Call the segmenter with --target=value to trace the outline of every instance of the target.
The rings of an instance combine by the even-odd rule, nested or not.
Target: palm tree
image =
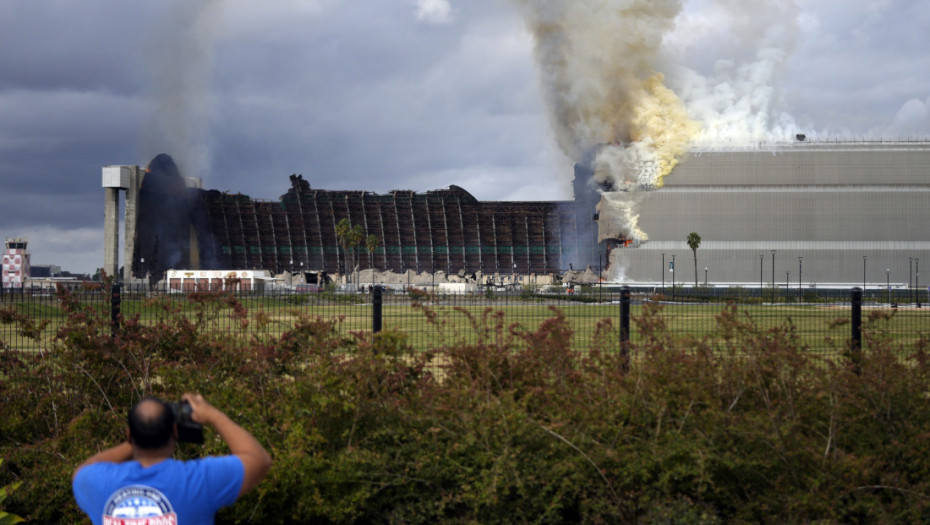
[[[369,254],[369,259],[371,268],[374,269],[374,264],[373,256],[374,252],[378,249],[379,245],[379,239],[374,235],[368,235],[365,241],[366,247]]]
[[[696,252],[701,242],[701,238],[699,234],[695,232],[691,232],[688,236],[686,241],[690,249],[692,250],[694,259],[694,271],[695,289],[698,285],[697,258],[696,257]]]
[[[358,246],[362,241],[364,237],[364,232],[360,224],[352,225],[348,219],[344,218],[337,223],[335,228],[337,237],[345,253],[345,259],[346,275],[350,275],[355,264],[355,256]]]

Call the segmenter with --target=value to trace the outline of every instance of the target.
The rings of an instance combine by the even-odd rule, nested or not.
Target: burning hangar
[[[146,171],[137,166],[104,166],[103,183],[106,192],[105,229],[105,269],[114,275],[118,267],[119,191],[126,191],[124,261],[128,261],[125,278],[160,277],[167,269],[265,269],[273,272],[320,271],[339,273],[346,266],[334,226],[344,217],[378,239],[377,250],[359,249],[361,268],[416,272],[553,273],[609,264],[611,280],[627,282],[732,283],[802,287],[856,282],[871,285],[919,282],[919,259],[930,264],[930,142],[800,142],[757,145],[751,148],[692,148],[658,190],[624,191],[621,207],[606,205],[590,176],[591,166],[575,166],[574,200],[547,202],[480,202],[459,186],[422,193],[398,190],[383,194],[315,189],[300,175],[291,175],[289,190],[276,201],[255,200],[245,195],[203,189],[197,179],[183,178],[168,155],[158,155]],[[616,233],[621,215],[637,215],[639,226],[650,240],[632,245]],[[702,237],[695,264],[685,240],[691,231]]]
[[[103,183],[106,193],[105,268],[108,273],[117,271],[119,242],[118,227],[119,191],[126,191],[124,261],[131,261],[123,279],[149,277],[158,280],[170,269],[263,269],[275,272],[322,271],[335,274],[345,270],[345,257],[336,232],[336,224],[343,219],[362,226],[365,236],[372,235],[379,241],[376,249],[369,253],[364,247],[359,250],[361,267],[399,272],[472,272],[519,274],[559,272],[562,268],[595,266],[611,244],[609,240],[598,244],[595,218],[596,192],[579,179],[577,191],[585,195],[573,201],[539,202],[480,202],[459,186],[422,193],[399,189],[383,195],[365,191],[336,191],[313,189],[301,175],[290,175],[291,188],[276,201],[255,200],[246,195],[203,190],[198,180],[183,178],[170,156],[161,154],[144,170],[137,166],[104,166]]]

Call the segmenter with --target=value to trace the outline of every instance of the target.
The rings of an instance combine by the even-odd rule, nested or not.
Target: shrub
[[[906,350],[894,344],[886,328],[893,314],[874,313],[865,324],[865,350],[832,361],[807,350],[791,322],[765,330],[731,304],[718,315],[715,332],[703,338],[677,337],[666,326],[661,303],[646,303],[634,321],[638,337],[628,362],[616,349],[617,329],[610,320],[601,320],[585,354],[571,348],[572,330],[558,308],[536,329],[509,322],[503,311],[435,310],[418,300],[415,307],[432,323],[445,327],[445,316],[465,316],[470,337],[445,332],[429,352],[415,353],[401,333],[341,335],[340,320],[300,316],[286,333],[253,339],[215,329],[216,306],[234,299],[217,294],[198,296],[183,308],[166,306],[165,316],[152,326],[128,318],[115,338],[106,319],[90,315],[65,294],[70,319],[40,356],[0,350],[0,397],[5,415],[0,421],[0,485],[20,484],[6,501],[9,510],[36,522],[77,522],[83,520],[70,495],[69,479],[75,465],[93,453],[122,439],[125,410],[146,393],[176,400],[184,391],[198,391],[256,435],[276,459],[267,481],[218,517],[222,523],[524,523],[714,523],[921,522],[930,510],[930,447],[926,393],[930,372],[925,340]],[[209,430],[204,447],[181,446],[179,457],[224,453],[225,447]],[[239,322],[260,322],[262,313],[233,308]],[[8,317],[28,331],[28,319]]]
[[[21,483],[15,483],[0,488],[0,525],[12,525],[24,521],[22,518],[14,514],[9,513],[2,510],[2,505],[8,494],[13,492]],[[0,459],[0,465],[2,465],[2,459]]]

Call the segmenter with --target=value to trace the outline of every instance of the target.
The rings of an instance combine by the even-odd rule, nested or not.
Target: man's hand
[[[211,419],[219,410],[214,407],[207,402],[202,395],[187,393],[182,396],[182,399],[190,404],[191,408],[191,419],[195,422],[204,425],[212,426]]]
[[[185,393],[182,399],[190,403],[192,409],[191,418],[198,423],[211,426],[229,446],[231,453],[239,458],[243,464],[245,472],[243,483],[238,496],[241,496],[253,488],[266,476],[272,461],[271,457],[261,444],[248,432],[234,422],[220,410],[212,406],[199,394]]]

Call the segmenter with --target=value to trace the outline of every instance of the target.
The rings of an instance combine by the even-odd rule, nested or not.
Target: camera
[[[204,442],[203,426],[191,419],[192,409],[191,405],[186,401],[168,403],[174,415],[178,431],[178,441],[182,442],[200,444]]]

